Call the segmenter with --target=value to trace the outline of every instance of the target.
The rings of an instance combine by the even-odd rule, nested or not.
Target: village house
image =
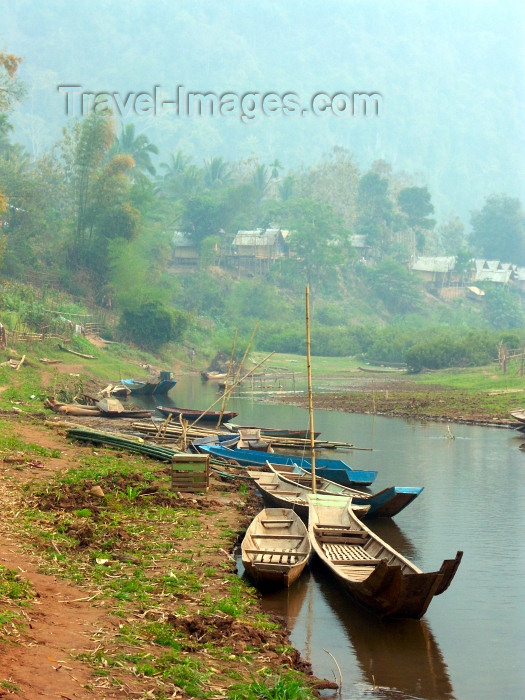
[[[476,283],[481,282],[489,282],[508,285],[514,273],[515,266],[510,263],[502,263],[496,260],[490,260],[476,259],[474,262],[475,264],[472,281]]]
[[[199,253],[192,241],[189,233],[179,231],[175,231],[172,238],[172,263],[174,267],[188,270],[197,268],[199,263]]]
[[[414,274],[422,281],[429,290],[438,290],[445,287],[449,287],[453,282],[458,282],[457,276],[454,271],[456,262],[455,256],[449,256],[427,257],[422,256],[416,258],[412,264],[411,269]]]
[[[275,261],[289,256],[289,248],[285,240],[289,235],[289,231],[276,228],[271,229],[239,230],[235,236],[227,252],[221,256],[223,264],[249,274],[262,274],[268,271]]]

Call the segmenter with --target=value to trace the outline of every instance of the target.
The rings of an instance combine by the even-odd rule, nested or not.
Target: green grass
[[[229,700],[312,700],[316,697],[310,688],[306,687],[302,681],[293,673],[290,672],[281,676],[269,676],[262,680],[255,679],[248,683],[237,684],[230,691],[227,696]]]

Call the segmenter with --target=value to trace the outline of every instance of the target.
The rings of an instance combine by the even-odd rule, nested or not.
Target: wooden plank
[[[265,534],[257,534],[253,533],[252,538],[261,538],[284,539],[304,540],[304,535],[279,534],[263,533]]]

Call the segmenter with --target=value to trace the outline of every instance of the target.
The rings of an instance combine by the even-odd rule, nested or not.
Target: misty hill
[[[286,168],[309,167],[336,144],[350,149],[364,171],[376,160],[385,159],[397,170],[409,173],[414,185],[429,185],[439,218],[454,210],[468,223],[470,209],[479,208],[484,197],[494,192],[523,197],[523,135],[519,107],[523,94],[521,39],[524,13],[519,3],[505,2],[268,2],[209,2],[44,0],[34,3],[0,0],[0,44],[25,59],[21,75],[30,88],[27,100],[15,110],[16,137],[40,155],[56,141],[65,122],[65,98],[56,90],[59,84],[79,85],[87,91],[151,92],[157,84],[170,96],[179,84],[189,91],[224,92],[296,93],[305,102],[315,93],[380,93],[384,102],[383,117],[271,116],[244,123],[237,117],[178,118],[170,114],[136,118],[137,130],[146,132],[163,154],[183,150],[197,160],[219,155],[232,160],[253,155],[267,163],[278,157]]]

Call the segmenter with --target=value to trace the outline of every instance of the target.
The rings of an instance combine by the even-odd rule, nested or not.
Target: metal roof
[[[233,245],[240,246],[269,246],[274,245],[278,238],[282,236],[280,229],[258,229],[252,231],[242,230],[238,231],[233,241]]]
[[[455,256],[448,256],[444,257],[417,257],[412,266],[412,270],[428,272],[437,272],[444,273],[453,270],[455,266]]]
[[[484,281],[488,281],[503,284],[507,284],[509,281],[513,270],[504,270],[480,269],[476,271],[475,281],[479,282]]]

